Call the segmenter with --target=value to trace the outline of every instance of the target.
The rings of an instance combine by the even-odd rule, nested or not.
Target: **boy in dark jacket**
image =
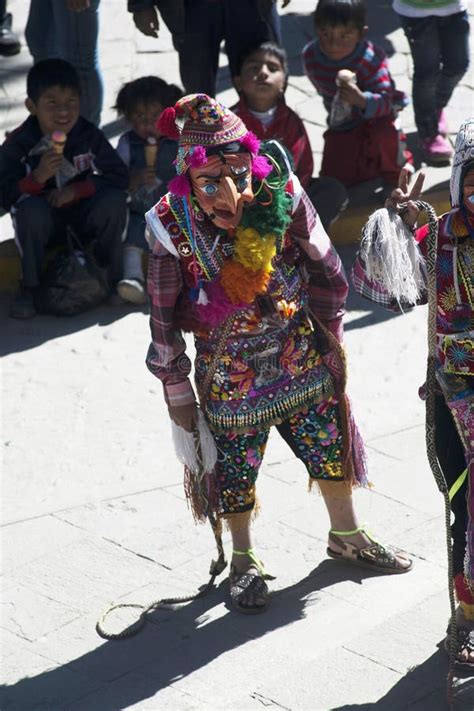
[[[50,59],[39,62],[30,69],[27,79],[27,97],[25,104],[31,116],[10,135],[0,149],[0,207],[11,213],[22,263],[22,282],[10,309],[10,315],[15,318],[30,318],[36,314],[35,290],[38,286],[46,247],[54,239],[63,234],[69,224],[80,238],[93,239],[96,258],[100,266],[106,270],[111,288],[120,280],[122,264],[122,236],[126,223],[126,190],[128,182],[127,168],[99,129],[79,116],[80,86],[76,71],[69,63],[59,59]]]

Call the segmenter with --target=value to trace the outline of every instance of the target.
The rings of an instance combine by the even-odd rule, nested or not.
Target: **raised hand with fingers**
[[[409,169],[401,168],[397,189],[393,190],[390,197],[386,200],[385,205],[386,209],[396,210],[406,225],[412,228],[418,219],[419,209],[414,202],[420,198],[425,177],[424,173],[420,172],[410,190],[409,183],[411,173]]]

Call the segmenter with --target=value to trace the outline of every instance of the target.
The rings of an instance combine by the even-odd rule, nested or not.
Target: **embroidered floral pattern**
[[[282,429],[282,436],[305,465],[309,474],[312,479],[323,479],[342,480],[343,476],[341,461],[342,439],[339,428],[337,403],[330,398],[323,403],[303,409],[292,416]],[[238,435],[232,434],[217,436],[216,441],[218,452],[217,479],[219,501],[218,514],[222,515],[240,513],[251,510],[255,506],[256,483],[259,469],[265,450],[270,429],[265,428]]]

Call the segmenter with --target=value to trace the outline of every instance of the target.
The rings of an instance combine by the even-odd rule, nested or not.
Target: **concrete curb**
[[[337,246],[342,246],[355,243],[359,241],[362,228],[367,220],[369,215],[377,209],[377,205],[373,203],[369,205],[364,204],[348,208],[335,223],[331,226],[330,235],[332,242]],[[422,197],[433,206],[439,216],[450,209],[449,194],[447,190],[437,190],[424,192]]]

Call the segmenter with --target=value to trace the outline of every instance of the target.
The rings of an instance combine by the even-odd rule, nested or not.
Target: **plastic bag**
[[[98,305],[110,294],[104,272],[97,264],[92,254],[85,250],[75,234],[68,230],[67,245],[51,259],[41,280],[37,300],[37,304],[39,312],[63,316],[71,316],[81,313]]]

